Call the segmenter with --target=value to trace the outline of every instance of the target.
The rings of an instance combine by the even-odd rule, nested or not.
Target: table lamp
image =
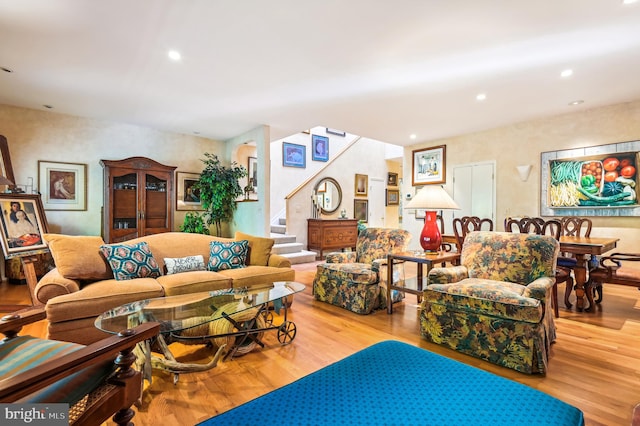
[[[459,209],[459,207],[441,185],[428,185],[419,190],[411,200],[406,204],[405,209],[425,209],[425,219],[419,242],[422,247],[425,251],[439,251],[442,241],[440,230],[436,220],[437,210],[452,209]]]

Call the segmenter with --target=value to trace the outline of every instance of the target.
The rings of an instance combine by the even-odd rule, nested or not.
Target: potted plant
[[[180,227],[180,231],[188,233],[197,233],[207,235],[211,234],[208,225],[206,224],[204,215],[194,212],[188,212],[185,217],[183,224]]]
[[[236,203],[236,199],[243,194],[243,189],[239,183],[239,179],[247,176],[247,169],[233,161],[229,167],[224,166],[215,154],[205,153],[206,158],[202,160],[205,165],[204,169],[200,175],[199,181],[194,185],[195,189],[199,190],[201,202],[206,213],[206,222],[209,226],[215,224],[216,230],[216,236],[221,236],[221,228],[222,222],[227,222],[231,220],[237,207]]]

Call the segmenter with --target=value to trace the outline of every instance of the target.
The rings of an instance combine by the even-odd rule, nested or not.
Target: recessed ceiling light
[[[410,139],[414,140],[418,137],[417,136],[416,134],[412,134],[408,137],[410,137]]]
[[[485,93],[481,93],[476,96],[476,100],[481,101],[482,101],[486,100],[486,96],[487,97]]]
[[[194,136],[195,135],[199,135],[201,133],[198,131],[193,131]]]
[[[578,105],[584,103],[584,101],[582,100],[578,100],[571,102],[567,105],[573,106]]]
[[[571,69],[566,69],[561,72],[561,77],[565,78],[569,77],[573,74],[573,70]]]
[[[623,5],[624,3],[626,5],[635,3],[639,0],[623,0]]]
[[[174,61],[178,61],[181,60],[181,55],[178,51],[174,50],[170,50],[168,53],[168,57],[172,60]]]
[[[45,104],[42,106],[48,109],[53,109],[53,106],[51,105]]]

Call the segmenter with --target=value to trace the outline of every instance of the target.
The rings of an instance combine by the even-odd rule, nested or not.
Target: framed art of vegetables
[[[586,216],[635,216],[640,214],[640,205],[638,201],[639,182],[638,167],[640,163],[640,141],[634,141],[561,151],[544,152],[541,156],[541,215],[546,216],[562,215],[567,216],[575,215]]]

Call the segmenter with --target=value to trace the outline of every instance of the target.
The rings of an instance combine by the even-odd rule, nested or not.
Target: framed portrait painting
[[[44,210],[87,210],[87,204],[86,200],[87,190],[87,164],[38,161],[38,176],[39,188],[42,195],[42,202]]]
[[[188,172],[176,172],[176,210],[203,210],[203,209],[199,194],[199,190],[194,186],[199,180],[200,174]]]
[[[354,218],[360,221],[368,222],[368,200],[354,200]]]
[[[431,147],[412,151],[412,186],[416,186],[428,184],[441,184],[446,182],[446,145]]]
[[[388,174],[387,185],[392,186],[398,186],[398,173],[389,172]]]
[[[329,158],[329,138],[325,136],[312,135],[312,160],[317,161],[322,161],[326,162]]]
[[[306,168],[306,146],[302,145],[283,142],[283,166],[288,167],[293,167]]]
[[[48,227],[40,194],[20,194],[0,193],[0,232],[0,236],[4,257],[7,259],[46,251],[47,247],[43,240],[42,235],[48,232]]]

